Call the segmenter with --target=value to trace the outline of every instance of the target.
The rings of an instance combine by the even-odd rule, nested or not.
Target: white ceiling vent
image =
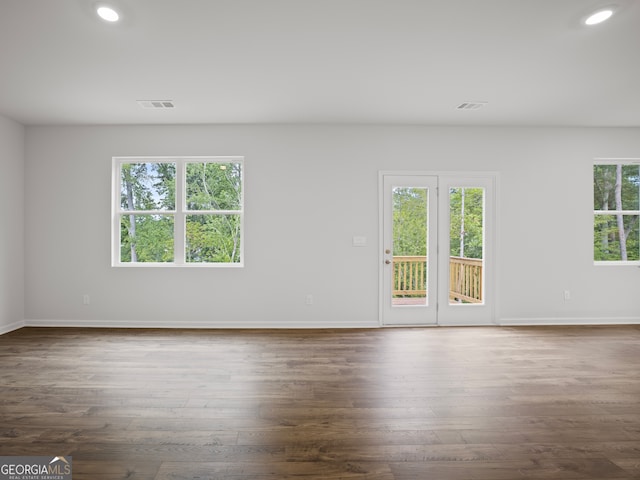
[[[170,109],[175,107],[172,100],[138,100],[137,102],[142,108],[149,109]]]
[[[481,102],[464,102],[457,106],[456,108],[459,110],[477,110],[485,106],[489,102],[483,101],[479,101]]]

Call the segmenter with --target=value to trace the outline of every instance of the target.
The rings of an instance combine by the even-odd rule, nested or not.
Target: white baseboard
[[[2,335],[21,328],[25,326],[25,325],[24,321],[19,321],[6,325],[0,325],[0,335]]]
[[[466,326],[473,327],[498,326],[497,322],[486,321],[478,322],[462,320],[455,320],[453,321],[443,322],[438,324],[438,326],[443,327],[462,327]]]
[[[640,317],[551,317],[540,317],[538,318],[502,318],[497,321],[497,325],[502,326],[561,326],[582,325],[586,326],[593,325],[627,325],[640,324]]]
[[[266,322],[239,322],[228,321],[224,322],[196,321],[177,322],[167,321],[139,321],[117,320],[108,321],[104,320],[75,320],[31,319],[25,321],[25,326],[32,327],[71,327],[94,328],[148,328],[171,329],[342,329],[379,328],[377,322],[366,323],[362,322],[339,322],[335,321],[317,322],[296,322],[288,321]]]
[[[378,321],[366,322],[340,322],[336,321],[316,322],[296,322],[290,321],[262,322],[230,321],[222,322],[200,321],[172,322],[173,321],[91,320],[29,319],[22,322],[17,322],[0,328],[0,335],[24,327],[72,327],[95,328],[148,328],[171,329],[363,329],[380,328]],[[524,317],[522,318],[502,318],[493,323],[459,322],[437,325],[441,327],[470,326],[543,326],[636,325],[640,325],[640,317]]]

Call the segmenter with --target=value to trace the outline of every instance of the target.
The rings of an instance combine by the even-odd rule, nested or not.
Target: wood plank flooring
[[[147,330],[27,328],[0,336],[0,455],[72,455],[75,480],[259,480],[315,479],[386,480],[640,479],[640,326],[607,327],[430,328],[351,330]]]

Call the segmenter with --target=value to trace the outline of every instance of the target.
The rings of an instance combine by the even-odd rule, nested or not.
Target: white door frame
[[[386,326],[397,325],[436,325],[438,316],[438,284],[437,255],[438,240],[436,236],[438,231],[438,203],[437,198],[438,176],[416,175],[383,175],[383,209],[381,221],[383,226],[382,230],[381,247],[383,255],[382,267],[380,271],[382,292],[381,317]],[[395,270],[393,259],[393,200],[385,201],[391,193],[395,187],[425,189],[427,193],[427,224],[423,226],[427,231],[426,259],[427,291],[423,304],[398,306],[393,304],[392,299]]]
[[[448,190],[449,186],[485,186],[485,225],[484,258],[485,262],[484,301],[482,305],[449,305],[448,296],[448,265],[441,259],[448,259],[449,244],[448,239],[448,224],[449,220],[448,203],[440,201],[438,207],[438,230],[443,232],[447,229],[446,241],[439,240],[439,253],[438,284],[439,283],[437,325],[468,325],[472,326],[497,324],[498,270],[498,192],[499,176],[497,172],[441,171],[379,171],[378,185],[379,196],[379,326],[394,326],[385,324],[384,316],[386,305],[384,277],[385,257],[385,245],[384,204],[385,200],[384,177],[389,176],[418,176],[437,177],[442,191]],[[425,326],[433,323],[425,322]],[[438,236],[443,239],[444,234]],[[416,325],[413,321],[409,325]]]

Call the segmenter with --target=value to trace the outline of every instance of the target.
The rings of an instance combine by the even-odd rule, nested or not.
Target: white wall
[[[24,127],[0,115],[0,208],[1,212],[0,249],[0,334],[13,330],[22,326],[24,317],[24,266],[23,261],[24,239],[24,157],[25,131]]]
[[[640,129],[469,128],[333,126],[120,126],[116,127],[28,127],[26,166],[26,322],[31,325],[199,326],[297,326],[378,326],[378,171],[383,170],[499,171],[500,175],[499,210],[498,321],[505,323],[550,323],[640,321],[640,268],[592,266],[592,163],[594,157],[640,157]],[[246,218],[244,269],[110,268],[110,203],[111,157],[129,155],[245,155]],[[350,246],[354,235],[366,235],[369,245],[361,249]],[[314,294],[314,306],[303,304],[306,293]],[[91,305],[81,304],[84,293],[91,295]],[[564,302],[562,293],[571,289],[572,300]]]

